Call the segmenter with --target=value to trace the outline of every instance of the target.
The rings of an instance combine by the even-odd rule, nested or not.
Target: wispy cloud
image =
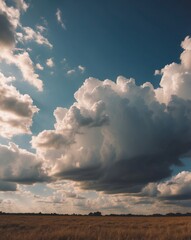
[[[62,19],[62,13],[60,9],[58,8],[56,12],[56,17],[58,22],[65,31],[66,29],[66,27]]]
[[[41,32],[43,32],[47,30],[46,27],[45,27],[41,25],[36,25],[36,29]]]
[[[75,73],[75,69],[72,69],[67,71],[67,75],[71,75]]]
[[[85,71],[85,67],[80,65],[79,64],[78,68],[81,72],[82,73],[86,72]]]
[[[41,45],[45,45],[50,48],[54,47],[53,46],[48,40],[48,39],[41,34],[42,30],[43,32],[45,28],[42,26],[38,26],[37,28],[38,30],[36,31],[34,30],[30,27],[22,27],[22,29],[24,33],[25,34],[19,33],[17,34],[18,38],[21,42],[24,41],[34,41],[38,44]]]

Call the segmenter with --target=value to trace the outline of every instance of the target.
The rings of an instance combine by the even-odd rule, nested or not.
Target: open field
[[[100,217],[78,216],[44,216],[10,215],[0,215],[0,239],[3,240],[141,240],[145,239],[150,240],[186,240],[191,239],[191,217],[106,217],[104,216]]]

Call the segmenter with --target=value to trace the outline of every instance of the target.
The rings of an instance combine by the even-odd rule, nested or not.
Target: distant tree
[[[102,213],[98,211],[93,213],[91,212],[87,215],[92,216],[102,216]]]

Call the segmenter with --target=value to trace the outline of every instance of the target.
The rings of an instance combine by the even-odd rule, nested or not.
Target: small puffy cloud
[[[61,64],[66,64],[67,63],[67,59],[65,58],[64,57],[61,61]]]
[[[154,75],[156,76],[157,75],[161,75],[161,71],[159,70],[155,70]]]
[[[75,73],[75,69],[72,69],[67,71],[67,75],[71,75]]]
[[[58,22],[65,31],[66,29],[66,27],[62,19],[62,13],[60,9],[58,8],[56,12],[56,17]]]
[[[83,74],[85,72],[86,68],[84,66],[80,65],[79,65],[75,67],[74,66],[72,67],[70,66],[66,59],[67,58],[63,58],[61,61],[61,64],[65,65],[64,66],[64,70],[65,70],[67,75],[70,76],[70,75],[74,75],[76,76],[80,74],[78,73]]]
[[[47,58],[46,65],[50,68],[52,68],[54,65],[53,58],[49,58],[48,60]]]
[[[38,70],[43,70],[45,68],[39,63],[38,64],[37,62],[36,67]]]
[[[32,144],[36,149],[38,154],[49,162],[51,167],[50,174],[55,177],[61,179],[67,179],[75,181],[79,181],[84,189],[93,189],[110,193],[139,193],[147,184],[160,181],[165,178],[171,176],[171,170],[172,166],[181,166],[181,157],[190,151],[191,141],[191,69],[183,63],[184,55],[179,64],[174,63],[166,66],[161,70],[162,77],[161,78],[160,87],[156,89],[148,82],[140,86],[136,85],[135,80],[126,78],[119,76],[115,82],[108,80],[101,81],[94,78],[87,79],[74,95],[75,101],[69,109],[63,108],[57,108],[54,113],[56,121],[54,130],[46,130],[32,138]],[[187,37],[181,45],[186,45],[184,51],[188,51],[189,42]],[[150,186],[150,191],[154,195],[156,190],[154,186]]]
[[[22,134],[31,134],[30,127],[32,125],[32,121],[33,115],[39,110],[35,105],[34,107],[33,102],[30,96],[26,94],[24,95],[20,94],[18,90],[13,86],[8,84],[11,80],[15,80],[13,79],[15,78],[11,77],[6,78],[1,72],[0,75],[0,106],[1,104],[0,113],[0,136],[7,138],[10,138],[15,135]]]
[[[78,68],[82,74],[83,73],[85,72],[85,67],[84,67],[80,65],[79,64]]]

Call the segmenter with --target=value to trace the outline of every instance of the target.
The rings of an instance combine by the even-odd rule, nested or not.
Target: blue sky
[[[155,69],[160,69],[168,63],[175,61],[179,61],[179,57],[181,50],[179,46],[181,41],[189,34],[188,22],[190,21],[189,8],[189,3],[185,0],[185,4],[175,1],[172,8],[170,1],[156,1],[153,5],[152,1],[144,1],[140,3],[132,1],[98,1],[94,2],[86,1],[57,1],[49,2],[45,9],[45,1],[31,1],[30,6],[26,14],[21,15],[22,24],[27,26],[34,27],[38,24],[43,24],[43,18],[48,22],[47,34],[49,40],[53,45],[53,49],[48,49],[36,46],[36,43],[29,43],[28,46],[37,50],[30,54],[35,61],[37,58],[42,62],[47,58],[54,57],[55,68],[44,72],[41,75],[45,84],[45,96],[39,96],[40,99],[44,98],[53,111],[56,106],[70,106],[74,101],[73,96],[74,92],[80,87],[86,77],[91,76],[103,80],[108,78],[115,81],[116,77],[120,75],[128,77],[132,77],[136,79],[137,84],[141,84],[147,81],[151,81],[156,87],[160,81],[154,74]],[[65,71],[75,68],[80,65],[87,67],[84,75],[77,74],[68,77]],[[66,26],[66,30],[62,29],[56,20],[55,13],[58,8],[62,11],[63,19]],[[46,96],[49,95],[49,89],[51,89],[54,101]],[[66,65],[61,63],[64,58],[67,62]],[[51,76],[51,70],[55,73]]]
[[[70,106],[74,101],[73,96],[74,92],[80,87],[85,79],[90,76],[103,80],[108,78],[115,81],[116,77],[122,75],[127,77],[132,77],[136,79],[137,84],[141,84],[147,81],[151,81],[154,86],[158,86],[159,78],[153,74],[156,69],[160,69],[168,63],[175,61],[179,61],[179,57],[181,50],[179,46],[181,41],[190,33],[190,29],[187,23],[190,21],[189,6],[189,1],[180,2],[176,0],[172,5],[171,1],[144,1],[140,2],[132,1],[96,1],[92,2],[83,0],[85,1],[57,1],[49,2],[47,8],[45,1],[31,1],[30,6],[26,14],[21,15],[23,25],[34,27],[35,25],[43,23],[42,16],[48,22],[47,35],[49,40],[53,45],[53,49],[39,48],[35,43],[27,44],[37,50],[30,54],[33,59],[38,58],[42,63],[46,58],[53,57],[55,64],[54,68],[41,73],[45,86],[45,93],[35,96],[45,106],[47,102],[49,114],[58,106]],[[78,73],[68,77],[65,71],[75,68],[80,65],[85,66],[86,70],[83,75]],[[62,11],[63,19],[66,26],[66,30],[62,29],[56,20],[55,13],[58,7]],[[61,63],[64,58],[67,62],[66,65]],[[54,74],[50,75],[52,69]],[[49,98],[50,93],[53,97]]]
[[[174,206],[182,211],[189,211],[187,201],[191,195],[190,185],[190,161],[191,135],[190,108],[191,72],[190,7],[190,1],[157,1],[145,0],[141,1],[121,0],[90,1],[86,0],[43,1],[31,0],[0,0],[0,23],[3,27],[0,31],[0,74],[2,97],[0,115],[0,161],[3,170],[0,174],[0,209],[7,211],[60,211],[60,203],[69,206],[61,211],[85,212],[102,208],[106,212],[131,212],[142,211],[141,200],[148,201],[142,213],[174,211]],[[27,202],[26,208],[22,208],[22,202]],[[182,204],[177,203],[181,197]],[[42,208],[43,202],[47,207]]]
[[[73,102],[73,94],[81,85],[86,77],[92,76],[102,80],[107,79],[115,80],[117,76],[121,75],[135,78],[138,85],[150,80],[157,87],[159,79],[154,76],[154,70],[160,69],[168,63],[179,60],[181,50],[179,46],[184,37],[190,34],[190,29],[188,25],[190,18],[188,1],[184,1],[184,4],[174,0],[172,8],[172,1],[144,1],[141,3],[133,1],[98,1],[94,2],[86,1],[54,1],[46,4],[46,1],[31,1],[30,7],[26,14],[22,15],[21,19],[23,24],[33,27],[37,24],[42,24],[41,16],[48,20],[48,26],[47,35],[50,42],[53,43],[53,49],[40,48],[34,54],[33,58],[38,57],[42,61],[46,58],[53,57],[55,62],[54,74],[51,77],[50,72],[41,73],[45,83],[45,95],[46,103],[51,106],[53,111],[56,106],[70,106]],[[67,77],[65,67],[61,62],[65,58],[69,69],[75,68],[79,65],[85,66],[86,70],[83,75],[77,74]],[[58,7],[59,7],[63,15],[63,20],[66,26],[66,30],[63,30],[58,24],[56,20],[55,13]],[[50,102],[49,94],[55,97]],[[30,43],[29,46],[38,47]]]

